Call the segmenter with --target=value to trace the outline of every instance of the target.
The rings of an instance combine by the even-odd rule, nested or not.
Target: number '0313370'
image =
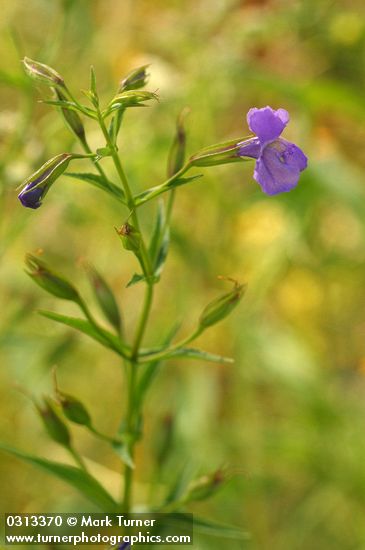
[[[19,515],[7,515],[6,522],[8,527],[19,527],[23,526],[27,527],[36,526],[44,527],[54,525],[58,527],[62,525],[62,517],[58,515],[54,516],[36,515],[30,515],[25,516]]]

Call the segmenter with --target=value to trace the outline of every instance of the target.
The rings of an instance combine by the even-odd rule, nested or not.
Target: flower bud
[[[229,292],[215,299],[207,305],[200,316],[199,323],[202,328],[206,328],[215,324],[224,318],[237,306],[243,295],[245,290],[245,285],[238,284],[238,282],[234,281],[234,288]]]
[[[90,281],[94,291],[97,300],[104,314],[109,321],[116,329],[119,333],[121,326],[121,318],[117,302],[113,293],[109,286],[103,278],[94,267],[89,265],[87,269]]]
[[[85,130],[81,119],[77,112],[66,108],[61,107],[61,111],[66,122],[69,127],[74,134],[83,142],[85,142]],[[67,101],[67,98],[60,90],[56,88],[55,91],[57,98],[61,101]]]
[[[220,469],[212,473],[202,477],[193,482],[184,498],[184,503],[195,501],[205,500],[211,496],[219,490],[226,481],[226,474]]]
[[[145,91],[141,91],[127,90],[115,96],[109,104],[105,114],[107,114],[120,109],[125,109],[129,107],[136,107],[145,106],[144,102],[155,99],[155,100],[159,99],[156,93]]]
[[[91,417],[89,413],[81,401],[72,396],[59,391],[57,391],[57,396],[63,412],[66,418],[71,421],[71,422],[89,427],[92,425]]]
[[[45,83],[51,86],[58,86],[66,89],[65,83],[63,78],[55,70],[48,66],[42,63],[33,60],[27,57],[23,58],[23,64],[26,72],[30,77],[37,81]]]
[[[141,244],[141,236],[139,232],[132,226],[127,222],[119,229],[116,230],[122,242],[124,248],[128,250],[132,251],[137,254],[139,253]]]
[[[62,153],[53,158],[48,161],[24,182],[24,186],[18,197],[23,206],[34,209],[36,209],[40,207],[44,198],[51,186],[56,180],[66,169],[73,155],[68,153]]]
[[[186,107],[180,114],[177,120],[176,127],[176,134],[169,153],[167,173],[169,178],[170,178],[175,174],[183,167],[185,159],[186,141],[186,133],[184,125],[185,118],[189,111]]]
[[[140,67],[129,72],[125,78],[121,80],[118,90],[118,92],[121,92],[129,90],[135,90],[145,86],[147,83],[149,76],[147,72],[148,64]]]
[[[242,145],[243,138],[232,140],[208,147],[201,150],[190,158],[191,165],[196,166],[212,166],[241,161],[245,159],[239,156],[239,152]]]
[[[73,301],[79,304],[80,298],[76,289],[65,279],[49,269],[46,263],[37,257],[31,254],[26,254],[26,264],[29,270],[25,272],[41,287],[51,294],[59,298]]]
[[[38,405],[37,406],[38,411],[40,415],[44,425],[50,437],[55,441],[61,445],[66,447],[70,447],[71,439],[70,433],[66,425],[62,420],[59,415],[56,409],[55,403],[49,398],[45,397],[42,406]]]

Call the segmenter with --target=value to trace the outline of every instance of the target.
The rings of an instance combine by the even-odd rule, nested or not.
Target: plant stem
[[[132,222],[138,232],[141,233],[138,217],[136,213],[134,200],[127,178],[125,174],[115,145],[110,137],[99,109],[98,112],[98,117],[100,126],[106,141],[107,146],[110,148],[112,158],[122,184],[125,194],[128,206],[131,211]],[[152,268],[147,249],[143,238],[141,238],[141,255],[143,260],[145,275],[152,275]]]
[[[192,334],[177,343],[169,348],[159,352],[153,353],[147,355],[143,355],[139,360],[140,365],[141,364],[163,359],[169,356],[170,354],[186,345],[198,337],[202,333],[204,329],[199,326]]]
[[[85,464],[83,460],[76,450],[72,447],[68,447],[69,451],[72,456],[77,464],[81,467],[80,468],[86,472],[87,472],[87,469]]]
[[[138,412],[135,408],[134,398],[137,379],[137,366],[139,351],[147,324],[153,298],[153,281],[147,279],[147,284],[143,307],[137,327],[135,337],[131,349],[131,356],[127,366],[129,368],[128,389],[128,401],[126,415],[126,430],[129,437],[128,451],[133,462],[134,454],[134,449],[136,441],[136,416]],[[136,229],[141,235],[141,255],[144,271],[147,278],[152,276],[153,272],[151,260],[145,243],[142,235],[138,218],[136,211],[134,198],[130,188],[119,157],[116,146],[109,134],[99,109],[98,116],[99,123],[107,144],[110,150],[113,161],[123,187],[125,193],[127,204],[131,211],[132,222]],[[126,463],[124,475],[124,488],[122,504],[124,513],[129,513],[132,506],[132,493],[134,469]]]

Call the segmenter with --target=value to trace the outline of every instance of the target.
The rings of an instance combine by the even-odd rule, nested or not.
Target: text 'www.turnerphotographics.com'
[[[5,514],[4,542],[8,545],[22,544],[29,545],[49,544],[51,543],[73,545],[103,544],[116,545],[152,544],[193,545],[193,518],[192,514],[102,514],[77,513],[73,514],[46,514]]]

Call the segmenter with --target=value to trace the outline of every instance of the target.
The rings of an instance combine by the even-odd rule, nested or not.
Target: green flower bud
[[[225,472],[220,469],[212,473],[204,476],[198,479],[191,484],[187,493],[184,498],[184,503],[195,501],[205,500],[210,497],[218,491],[227,480]]]
[[[81,401],[70,395],[57,391],[57,396],[63,412],[66,418],[72,422],[77,424],[86,426],[90,428],[92,424],[91,417],[89,413]]]
[[[121,318],[118,305],[114,295],[109,286],[100,274],[96,270],[93,266],[88,265],[87,269],[90,281],[94,291],[97,300],[104,314],[109,321],[116,329],[119,333],[121,326]]]
[[[61,107],[61,111],[66,122],[69,127],[74,134],[83,142],[85,142],[85,131],[84,126],[80,117],[77,112],[72,110]],[[67,101],[68,98],[62,93],[62,91],[56,88],[55,91],[57,98],[61,101]]]
[[[232,140],[208,147],[201,150],[190,158],[191,165],[196,166],[213,166],[246,160],[238,155],[239,151],[242,146],[242,142],[244,138],[237,138],[239,139]]]
[[[23,64],[26,72],[30,77],[37,81],[45,83],[51,86],[58,86],[66,89],[65,83],[63,78],[55,70],[48,66],[42,63],[33,60],[27,57],[23,58]]]
[[[148,64],[140,67],[129,72],[125,78],[121,80],[120,85],[117,92],[121,92],[129,90],[135,90],[145,86],[148,82],[149,76],[147,72]]]
[[[29,270],[26,272],[38,285],[51,294],[59,298],[73,301],[79,304],[80,298],[78,292],[68,281],[51,270],[49,268],[47,264],[38,257],[31,254],[26,254],[26,264]]]
[[[71,438],[70,433],[66,425],[62,420],[59,415],[57,411],[55,403],[49,398],[45,397],[42,406],[38,405],[37,404],[37,408],[47,432],[52,439],[61,445],[69,448],[71,443]]]
[[[119,229],[116,230],[122,242],[124,248],[128,250],[132,251],[136,254],[138,254],[140,250],[141,242],[141,236],[139,232],[132,226],[127,222]]]
[[[233,309],[237,306],[243,295],[245,290],[245,285],[238,284],[238,281],[234,281],[234,288],[229,292],[215,299],[206,306],[201,315],[199,321],[200,327],[204,328],[204,329],[215,324],[230,314]]]
[[[116,110],[122,109],[123,110],[130,107],[142,107],[146,106],[144,102],[151,100],[158,100],[158,97],[156,93],[145,91],[140,91],[128,90],[118,94],[118,95],[112,99],[107,108],[104,112],[104,117]]]

